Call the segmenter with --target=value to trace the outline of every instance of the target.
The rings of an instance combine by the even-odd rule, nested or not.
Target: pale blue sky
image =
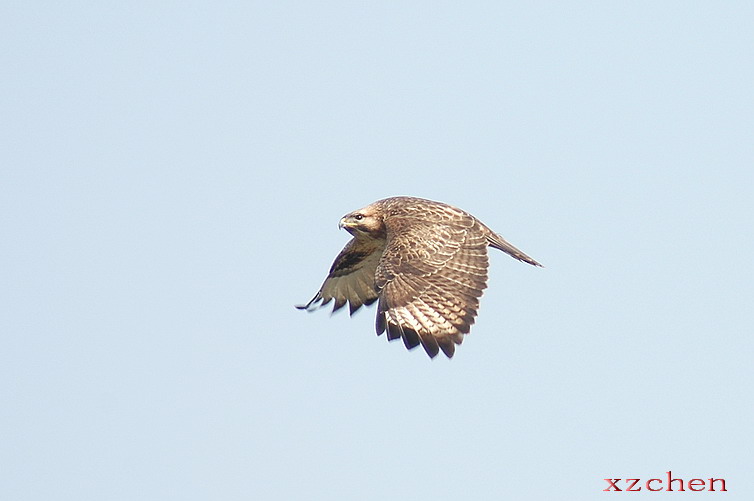
[[[754,500],[753,302],[754,298],[754,8],[750,2],[635,2],[80,2],[4,2],[0,7],[0,138],[0,341],[0,500],[398,500],[602,500],[605,478],[652,478],[671,470],[680,478],[726,478],[729,500]],[[336,228],[342,214],[391,195],[415,195],[452,203],[471,212],[547,267],[538,270],[495,252],[478,322],[451,362],[375,336],[373,307],[356,315],[300,312],[292,307],[312,297],[348,235]]]

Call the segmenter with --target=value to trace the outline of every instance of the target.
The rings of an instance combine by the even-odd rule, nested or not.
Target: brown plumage
[[[336,258],[321,288],[310,302],[297,308],[310,310],[334,300],[333,312],[348,303],[351,315],[362,306],[378,301],[376,328],[378,336],[387,331],[388,340],[401,339],[409,350],[421,344],[430,357],[436,356],[441,349],[448,358],[453,356],[456,344],[460,344],[474,322],[482,293],[487,286],[488,246],[501,250],[521,261],[537,266],[541,265],[509,243],[470,214],[447,204],[414,197],[392,197],[375,202],[342,218],[339,225],[354,236]]]

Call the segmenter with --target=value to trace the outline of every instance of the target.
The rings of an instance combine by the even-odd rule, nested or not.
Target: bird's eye
[[[362,220],[365,217],[361,214],[356,214],[355,216],[354,214],[354,219],[358,221]]]

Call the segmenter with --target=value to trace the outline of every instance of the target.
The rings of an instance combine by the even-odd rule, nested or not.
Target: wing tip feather
[[[442,337],[437,339],[438,345],[448,359],[450,359],[453,357],[455,350],[455,344],[453,340],[449,337]]]
[[[421,343],[425,351],[430,358],[430,359],[434,359],[438,354],[440,350],[437,339],[431,334],[427,334],[420,337]]]

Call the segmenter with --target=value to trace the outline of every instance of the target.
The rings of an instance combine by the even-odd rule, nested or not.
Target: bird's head
[[[380,211],[370,205],[364,208],[347,214],[340,219],[339,228],[345,229],[355,237],[384,238],[385,234],[384,223],[382,219]]]

